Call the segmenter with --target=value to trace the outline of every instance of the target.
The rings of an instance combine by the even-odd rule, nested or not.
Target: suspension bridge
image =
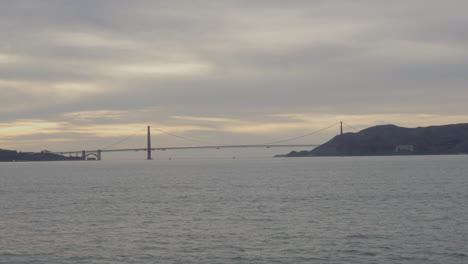
[[[202,149],[217,149],[240,148],[275,148],[288,147],[292,148],[297,147],[316,147],[322,144],[280,144],[315,134],[322,131],[326,130],[339,124],[340,126],[340,134],[343,134],[343,122],[339,122],[325,128],[317,130],[307,134],[292,138],[263,144],[228,145],[207,145],[193,146],[171,147],[152,147],[151,140],[151,127],[147,125],[146,147],[138,148],[131,148],[109,149],[107,148],[91,150],[60,151],[51,152],[54,153],[64,155],[73,155],[81,157],[84,160],[102,160],[102,153],[109,152],[132,152],[145,151],[147,155],[146,160],[152,160],[152,151],[179,150]],[[193,141],[197,141],[189,139],[157,129],[156,130],[172,136]],[[110,146],[116,145],[114,144]]]

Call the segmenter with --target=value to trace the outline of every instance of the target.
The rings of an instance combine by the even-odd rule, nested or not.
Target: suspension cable
[[[140,129],[135,133],[130,135],[114,143],[109,145],[104,148],[100,149],[102,150],[105,150],[110,148],[121,143],[138,134],[146,128],[142,128],[144,129]]]
[[[220,144],[215,144],[211,142],[202,141],[185,137],[181,136],[168,132],[165,131],[157,128],[152,128],[155,130],[171,136],[181,139],[194,142],[205,144],[209,144],[218,145]]]
[[[297,139],[306,137],[317,133],[328,129],[339,124],[340,123],[336,123],[332,125],[325,128],[320,129],[307,134],[303,135],[288,139],[284,140],[277,141],[273,142],[264,143],[263,145],[277,144],[280,143],[291,141]]]
[[[356,131],[360,131],[359,130],[348,124],[344,122],[342,123],[344,124],[348,127]]]
[[[299,136],[283,140],[282,140],[271,142],[260,144],[263,145],[268,145],[282,143],[302,138],[321,132],[339,124],[340,123],[336,123],[329,126],[309,133]],[[168,135],[184,140],[199,143],[205,144],[220,145],[215,143],[204,141],[194,139],[182,136],[162,130],[163,129],[154,128],[152,129]],[[140,129],[135,133],[123,138],[120,140],[103,148],[100,149],[102,150],[106,150],[125,141],[141,132],[147,128],[143,128],[141,129]],[[355,130],[358,130],[345,123],[344,124],[350,127]]]

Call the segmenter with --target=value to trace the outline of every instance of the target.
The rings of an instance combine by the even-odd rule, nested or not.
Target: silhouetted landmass
[[[449,125],[411,128],[400,127],[393,125],[382,125],[368,128],[356,133],[346,133],[338,136],[310,151],[291,152],[285,155],[277,155],[280,157],[296,157],[319,156],[367,156],[390,155],[431,155],[454,154],[468,154],[468,124],[453,124]]]
[[[38,153],[28,152],[19,152],[12,150],[6,150],[0,149],[0,162],[19,161],[50,161],[73,160],[80,160],[83,158],[77,157],[68,157],[61,155],[52,153],[47,151],[43,151]]]

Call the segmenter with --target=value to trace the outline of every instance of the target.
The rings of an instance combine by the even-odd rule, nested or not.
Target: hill
[[[409,128],[399,127],[395,125],[383,125],[371,127],[363,130],[357,133],[346,133],[342,135],[338,135],[329,141],[310,151],[292,152],[285,155],[278,155],[284,157],[326,156],[365,156],[388,155],[430,155],[453,154],[468,154],[468,123],[463,124],[454,124],[439,126]]]
[[[81,160],[81,158],[79,157],[67,157],[65,156],[44,151],[38,153],[28,152],[19,152],[12,150],[8,150],[0,149],[0,162],[19,161],[48,161],[71,160]]]

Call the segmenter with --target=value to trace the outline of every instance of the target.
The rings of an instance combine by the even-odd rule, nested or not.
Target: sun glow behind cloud
[[[78,97],[91,94],[95,94],[95,93],[99,92],[99,88],[96,85],[88,83],[78,83],[68,82],[66,83],[61,83],[53,84],[52,86],[56,94],[60,97],[65,97],[69,98]],[[101,92],[103,92],[102,89]]]
[[[59,94],[57,95],[70,97],[73,96],[79,96],[83,94],[95,93],[100,91],[104,91],[103,87],[99,88],[95,83],[81,82],[48,82],[44,81],[40,82],[36,81],[10,80],[4,80],[0,79],[0,86],[14,88],[27,91],[28,93],[39,94],[48,94],[55,92]]]
[[[211,66],[205,64],[197,63],[168,63],[166,64],[141,64],[116,66],[114,69],[114,72],[122,74],[131,75],[176,75],[197,74],[201,74],[209,72],[211,70]]]
[[[3,53],[0,52],[0,64],[10,64],[17,63],[25,61],[25,58],[22,56],[15,55]]]
[[[125,119],[126,115],[129,114],[125,111],[111,110],[100,110],[96,111],[85,111],[66,113],[62,115],[66,118],[69,118],[76,121],[81,122],[92,122],[98,119],[121,120]]]
[[[53,122],[42,120],[20,120],[10,123],[0,123],[0,138],[13,138],[21,136],[39,134],[45,134],[56,133],[61,132],[63,128],[67,123],[63,122]]]
[[[239,122],[240,120],[226,118],[214,117],[205,117],[187,116],[172,116],[169,118],[174,119],[191,121],[206,122],[208,122],[225,123],[230,122]]]

